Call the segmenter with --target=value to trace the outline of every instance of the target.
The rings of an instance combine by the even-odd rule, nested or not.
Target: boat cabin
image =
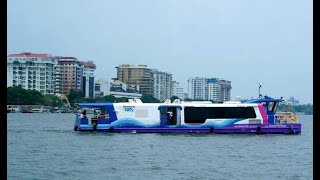
[[[268,122],[268,124],[276,124],[276,112],[280,102],[285,101],[281,98],[282,99],[274,99],[270,97],[266,96],[263,97],[265,98],[259,99],[250,100],[244,103],[261,103],[263,106],[265,113],[266,111]]]

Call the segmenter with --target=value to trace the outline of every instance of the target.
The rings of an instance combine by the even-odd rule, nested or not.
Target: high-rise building
[[[197,100],[212,100],[218,102],[230,101],[231,97],[231,81],[221,80],[217,78],[202,78],[197,77],[193,78],[189,78],[188,81],[188,98],[194,99]]]
[[[154,80],[154,97],[161,101],[165,101],[166,99],[170,99],[170,98],[172,95],[171,89],[172,74],[165,72],[160,71],[156,69],[152,69],[151,73],[152,72]]]
[[[183,87],[181,87],[179,86],[179,82],[175,81],[172,81],[172,96],[177,96],[179,99],[184,100],[186,98]]]
[[[149,95],[154,96],[154,81],[151,69],[147,68],[147,65],[134,65],[122,64],[117,67],[117,79],[122,82],[129,85],[139,85],[140,89],[140,93],[143,95]]]
[[[93,97],[94,89],[94,72],[96,67],[92,61],[84,62],[79,61],[74,57],[67,57],[53,56],[49,54],[38,54],[26,52],[27,53],[16,54],[12,54],[7,56],[7,87],[12,86],[20,86],[26,89],[36,90],[44,94],[61,94],[68,95],[71,88],[72,89],[82,91],[85,97]]]
[[[68,95],[70,90],[72,89],[74,90],[83,92],[83,74],[84,68],[80,61],[76,60],[78,59],[74,57],[57,57],[58,59],[58,63],[55,67],[55,85],[54,92],[55,94],[59,94]]]
[[[83,62],[85,61],[79,61],[77,58],[73,57],[57,57],[58,61],[58,63],[55,67],[55,82],[54,93],[57,94],[61,94],[68,95],[71,89],[75,90],[80,91],[82,92],[84,97],[94,97],[94,74],[96,67],[96,65],[91,61]]]
[[[83,66],[84,70],[83,77],[83,84],[82,91],[85,97],[89,97],[93,98],[94,96],[94,80],[95,74],[94,74],[96,67],[96,65],[92,62],[94,61],[89,61],[85,62],[80,62]]]
[[[25,89],[36,90],[44,94],[54,94],[54,86],[53,82],[54,76],[54,67],[57,63],[57,61],[52,55],[48,54],[38,54],[27,52],[17,54],[11,54],[7,56],[7,87],[12,86],[20,86]]]
[[[204,78],[196,77],[194,78],[189,78],[188,81],[188,98],[194,99],[195,100],[207,100],[206,94],[207,90],[207,78]]]
[[[220,90],[220,99],[222,102],[226,101],[230,101],[231,97],[231,89],[232,89],[231,85],[231,81],[223,80],[219,80],[219,83],[221,87]]]
[[[215,78],[209,78],[211,79],[207,79],[208,91],[208,95],[207,100],[212,100],[217,102],[221,102],[221,100],[222,102],[220,93],[221,91],[221,85],[219,83],[219,79]]]

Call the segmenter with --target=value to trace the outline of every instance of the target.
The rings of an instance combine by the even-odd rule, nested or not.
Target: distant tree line
[[[49,94],[44,95],[38,91],[34,90],[28,90],[24,89],[19,86],[13,86],[7,88],[7,104],[10,105],[40,105],[51,106],[55,107],[63,105],[63,101],[58,97],[53,95],[49,95]]]
[[[42,105],[56,107],[60,107],[66,105],[66,101],[62,99],[57,96],[48,94],[44,95],[38,91],[34,90],[27,90],[19,86],[13,86],[7,88],[7,104],[10,105]],[[96,102],[128,102],[128,98],[116,98],[116,97],[112,95],[108,95],[103,97],[91,98],[87,98],[83,97],[83,93],[81,91],[71,90],[67,96],[69,102],[72,107],[76,107],[78,103],[89,102],[95,103]],[[147,103],[156,103],[160,102],[159,100],[149,95],[144,95],[140,98],[142,102]]]
[[[287,110],[289,111],[297,113],[303,113],[307,115],[312,115],[313,113],[313,105],[309,104],[305,105],[294,105],[296,106],[290,105],[280,104],[278,108],[280,112],[281,111]]]
[[[42,105],[56,107],[61,107],[66,104],[65,100],[60,99],[58,96],[46,94],[45,96],[38,91],[34,90],[26,90],[19,86],[13,86],[7,88],[7,105]],[[72,107],[76,107],[78,103],[87,102],[95,103],[96,102],[128,102],[128,98],[117,98],[112,95],[108,95],[103,97],[91,98],[87,98],[83,97],[82,91],[70,90],[70,91],[67,97]],[[286,110],[298,113],[313,114],[313,105],[310,104],[306,105],[295,105],[297,106],[290,105],[280,104],[278,110],[282,111]],[[144,95],[140,98],[143,103],[159,103],[160,101],[152,96],[148,95]],[[190,99],[188,98],[183,101],[205,101],[200,99]],[[176,99],[180,99],[176,96],[172,96],[170,99],[172,103]],[[214,101],[210,102],[218,103]]]

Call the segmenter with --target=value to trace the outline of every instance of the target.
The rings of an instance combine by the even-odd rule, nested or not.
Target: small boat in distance
[[[162,103],[144,103],[139,99],[130,99],[129,102],[121,103],[81,103],[78,105],[82,108],[100,109],[100,114],[95,114],[91,118],[86,114],[76,113],[74,128],[75,131],[93,131],[116,132],[139,133],[222,133],[257,133],[261,134],[266,133],[301,134],[301,124],[296,121],[281,121],[276,114],[277,108],[282,99],[276,99],[266,96],[265,97],[248,101],[243,103],[237,102],[229,102],[214,104],[210,102],[183,102],[178,99],[171,103],[169,99]]]
[[[20,106],[18,105],[7,105],[7,113],[21,113],[22,111]]]

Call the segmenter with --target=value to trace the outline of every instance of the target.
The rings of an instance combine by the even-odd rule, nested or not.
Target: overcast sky
[[[232,81],[232,99],[239,95],[243,98],[258,97],[258,83],[262,84],[262,94],[280,98],[282,95],[285,99],[293,96],[303,103],[313,103],[313,5],[311,0],[91,0],[8,0],[7,54],[26,52],[45,53],[61,56],[73,56],[81,60],[93,60],[97,66],[96,77],[111,78],[116,77],[116,71],[115,67],[121,64],[144,64],[150,67],[173,74],[173,79],[180,82],[187,93],[187,79],[191,77],[215,77]]]

